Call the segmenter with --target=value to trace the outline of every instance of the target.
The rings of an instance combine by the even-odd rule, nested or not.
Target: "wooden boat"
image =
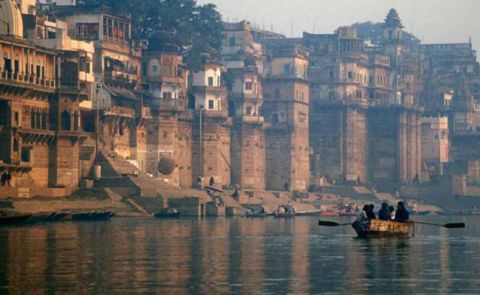
[[[276,211],[274,214],[274,217],[277,218],[288,218],[295,217],[295,212],[280,212]]]
[[[329,211],[324,211],[320,212],[320,215],[326,217],[337,216],[338,214],[337,212]]]
[[[155,219],[156,218],[177,218],[180,216],[180,212],[179,212],[174,208],[165,208],[154,214]]]
[[[295,216],[319,216],[321,215],[321,211],[296,211],[295,214]]]
[[[40,212],[41,213],[35,213],[33,214],[25,220],[28,223],[45,222],[49,221],[49,220],[52,216],[56,214],[57,213],[48,212],[44,213]]]
[[[16,215],[4,216],[0,216],[0,226],[5,225],[10,225],[21,224],[25,222],[31,215],[27,215],[29,214],[25,215]]]
[[[103,212],[91,211],[93,212],[89,212],[73,213],[71,215],[71,220],[76,221],[102,221],[107,220],[111,218],[115,215],[114,213],[109,211]]]
[[[375,219],[362,223],[354,222],[352,226],[356,231],[358,236],[367,238],[372,237],[384,237],[389,236],[408,237],[410,233],[413,233],[413,227],[414,223],[410,222],[402,222],[388,221],[382,220]]]
[[[260,218],[269,216],[273,215],[273,214],[265,212],[251,211],[247,210],[245,214],[245,217],[250,218]]]

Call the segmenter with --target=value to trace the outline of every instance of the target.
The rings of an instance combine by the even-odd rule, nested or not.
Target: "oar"
[[[351,225],[351,223],[339,223],[331,221],[325,221],[319,220],[318,225],[321,226],[328,226],[332,227],[339,226]]]
[[[437,226],[441,226],[447,228],[465,228],[465,223],[461,222],[457,223],[452,223],[442,224],[432,223],[416,221],[412,221],[413,223],[429,225]]]

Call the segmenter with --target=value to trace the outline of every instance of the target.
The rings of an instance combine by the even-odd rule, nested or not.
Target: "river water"
[[[330,228],[317,226],[318,217],[299,217],[292,219],[254,219],[238,218],[159,220],[148,218],[120,218],[105,222],[58,223],[23,227],[0,227],[0,294],[30,294],[34,293],[83,294],[141,293],[146,294],[388,294],[441,294],[480,294],[480,217],[435,217],[424,219],[437,222],[466,221],[467,229],[449,229],[417,225],[415,237],[408,239],[357,239],[349,226]],[[341,218],[332,220],[345,222],[350,220]]]

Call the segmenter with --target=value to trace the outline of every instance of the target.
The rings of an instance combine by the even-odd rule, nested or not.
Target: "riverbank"
[[[23,214],[30,214],[42,212],[65,211],[75,212],[90,211],[109,211],[114,212],[116,216],[122,217],[135,216],[151,216],[162,208],[171,207],[176,207],[183,211],[184,215],[197,216],[205,215],[216,216],[222,216],[243,215],[247,207],[258,208],[262,207],[268,212],[272,212],[282,205],[291,205],[298,211],[309,212],[326,212],[330,214],[337,214],[342,207],[361,207],[367,203],[374,203],[378,209],[383,201],[393,205],[401,199],[393,194],[373,192],[364,187],[356,186],[331,186],[318,193],[300,193],[273,191],[239,191],[237,198],[233,198],[233,191],[214,192],[195,189],[187,189],[163,190],[156,196],[148,197],[120,195],[108,189],[98,189],[82,190],[69,197],[59,198],[36,197],[27,199],[23,198],[8,199],[12,202],[10,208],[3,208],[0,204],[0,210],[17,212]],[[438,212],[449,208],[442,208],[438,202],[425,202],[421,200],[408,199],[410,203],[415,205],[415,210],[422,211]]]

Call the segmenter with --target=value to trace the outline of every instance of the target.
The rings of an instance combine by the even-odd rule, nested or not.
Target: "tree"
[[[220,14],[214,4],[197,5],[196,0],[125,0],[121,1],[115,0],[86,0],[85,5],[104,5],[111,8],[113,13],[124,16],[131,16],[132,26],[132,34],[135,39],[147,38],[151,32],[159,30],[166,31],[172,34],[178,46],[188,50],[190,53],[187,61],[200,58],[201,51],[212,49],[218,53],[221,45],[223,27]]]

